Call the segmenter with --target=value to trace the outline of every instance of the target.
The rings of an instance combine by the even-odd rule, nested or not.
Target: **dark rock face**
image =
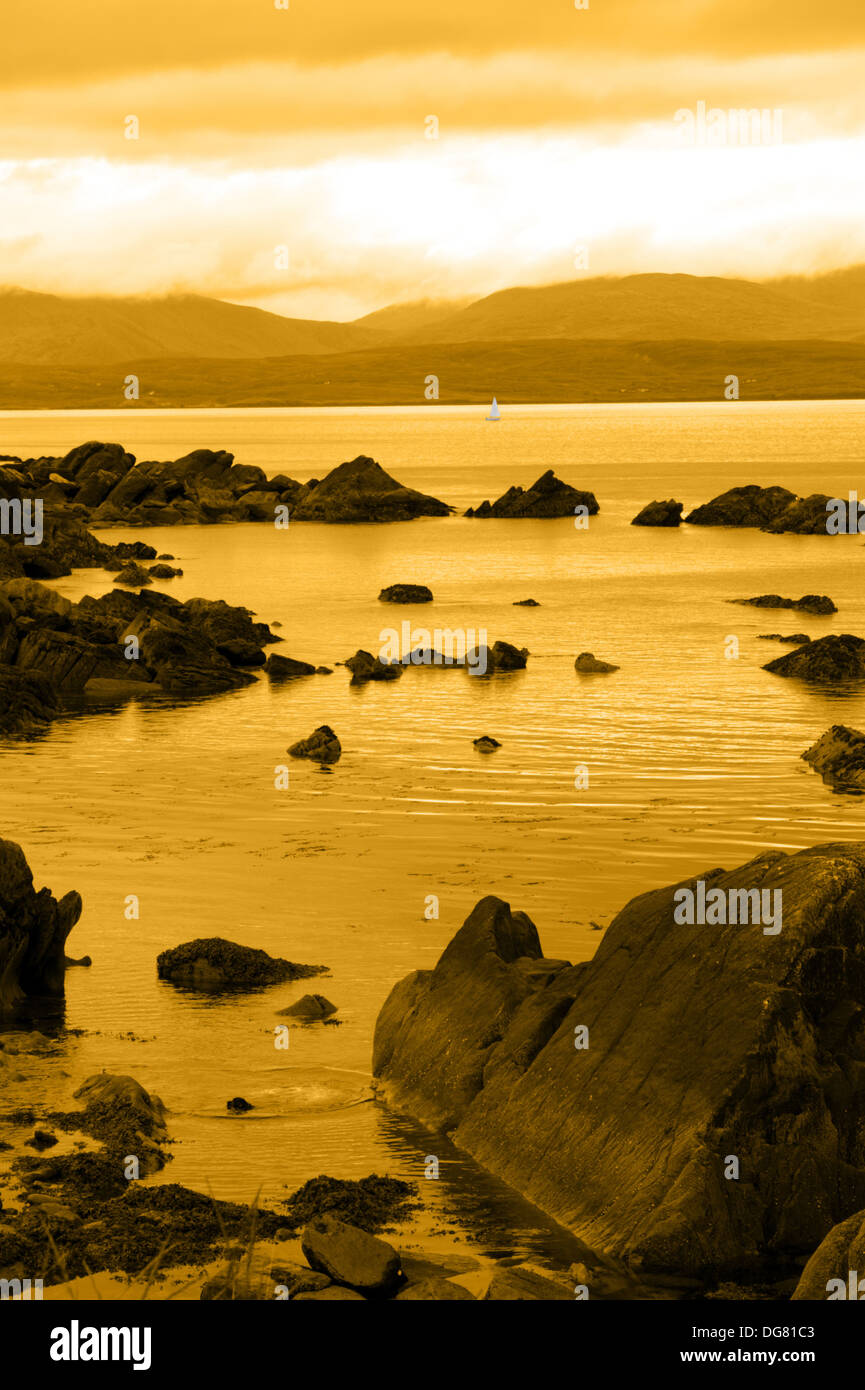
[[[247,1101],[242,1097],[235,1097],[226,1102],[226,1109],[236,1113],[246,1113],[254,1108],[252,1104]]]
[[[646,505],[633,519],[630,524],[640,526],[667,527],[676,527],[681,524],[683,504],[672,499],[661,501],[653,501]]]
[[[479,752],[486,753],[490,753],[501,747],[501,743],[491,736],[485,735],[473,740],[473,745]]]
[[[19,737],[30,734],[48,725],[61,712],[57,691],[47,677],[36,671],[20,671],[13,667],[0,664],[0,737]]]
[[[59,515],[46,505],[43,521],[43,539],[40,545],[27,546],[22,537],[0,535],[0,579],[27,578],[44,579],[67,575],[75,568],[106,568],[113,573],[129,560],[143,560],[155,558],[154,547],[138,542],[126,542],[110,545],[98,541],[78,520],[64,514]],[[0,478],[0,496],[8,494],[9,489]],[[14,495],[22,495],[22,488],[17,488]]]
[[[327,724],[319,727],[307,739],[301,740],[289,747],[288,752],[291,757],[298,758],[307,758],[320,763],[331,764],[338,761],[342,751],[340,742],[334,731]]]
[[[820,534],[831,534],[826,526],[829,515],[827,505],[831,500],[826,494],[812,494],[805,498],[797,498],[764,528],[773,533]]]
[[[861,926],[865,903],[865,845],[836,843],[792,854],[768,853],[732,872],[716,869],[700,876],[708,889],[767,892],[784,904],[781,931],[769,936],[757,925],[685,925],[673,918],[686,883],[633,898],[609,926],[592,962],[556,970],[540,986],[532,970],[542,953],[530,919],[494,897],[480,902],[432,970],[416,972],[393,988],[375,1029],[373,1071],[383,1098],[427,1124],[452,1131],[455,1142],[598,1250],[642,1268],[700,1278],[757,1265],[766,1255],[811,1252],[835,1222],[865,1207],[865,954]],[[724,1177],[729,1154],[739,1160],[739,1181]]]
[[[731,603],[762,608],[799,610],[818,616],[828,616],[838,611],[833,601],[826,595],[806,595],[799,599],[785,598],[772,593],[751,598],[730,600]]]
[[[861,1301],[865,1296],[865,1211],[859,1211],[831,1229],[808,1261],[792,1297],[793,1301],[818,1301],[843,1299]]]
[[[173,567],[165,563],[159,563],[149,567],[148,572],[151,579],[167,579],[175,577],[180,577],[183,573],[182,569]]]
[[[691,511],[685,519],[688,524],[709,526],[768,527],[779,520],[788,508],[798,501],[795,494],[784,488],[776,486],[765,488],[755,485],[749,485],[731,489]]]
[[[309,663],[282,656],[278,654],[270,654],[265,664],[265,671],[271,680],[280,680],[314,674],[319,669]]]
[[[236,944],[221,938],[205,938],[191,941],[162,952],[157,959],[157,970],[160,978],[206,992],[257,987],[307,977],[325,972],[327,967],[298,964],[268,955],[265,951]]]
[[[465,512],[466,517],[487,518],[546,518],[575,517],[577,507],[585,507],[587,515],[595,515],[599,510],[599,505],[593,493],[575,489],[559,480],[550,468],[527,490],[514,485],[493,504],[486,500],[475,509],[470,508]]]
[[[319,482],[307,484],[298,494],[291,511],[291,521],[321,521],[335,523],[401,521],[423,516],[449,516],[452,508],[439,500],[406,487],[385,472],[377,462],[367,456],[360,456],[354,460],[341,464]]]
[[[578,655],[575,661],[575,670],[581,674],[602,673],[613,672],[620,669],[617,665],[599,659],[589,652],[583,652]]]
[[[308,1021],[317,1021],[328,1017],[337,1012],[337,1007],[320,994],[307,994],[293,1004],[278,1012],[280,1016],[287,1016],[299,1018]]]
[[[400,662],[386,663],[375,657],[367,651],[360,648],[354,656],[345,661],[344,665],[352,673],[352,683],[358,684],[368,681],[390,681],[398,679],[403,673],[403,666]]]
[[[47,888],[34,891],[32,875],[23,852],[17,843],[0,839],[0,1011],[8,1010],[27,996],[63,996],[66,962],[65,943],[82,912],[82,900],[77,892],[68,892],[58,903]]]
[[[254,668],[266,665],[266,655],[256,643],[235,638],[217,644],[216,650],[234,667],[245,668]]]
[[[403,1280],[398,1254],[389,1244],[330,1215],[325,1214],[310,1221],[301,1236],[301,1248],[311,1267],[328,1276],[338,1284],[346,1286],[367,1297],[389,1297]]]
[[[836,790],[842,792],[865,793],[865,734],[843,725],[836,725],[827,730],[814,744],[801,755],[822,777],[825,782]]]
[[[859,680],[865,677],[865,640],[849,634],[828,636],[815,640],[764,665],[763,669],[784,676],[791,676],[817,683],[850,680]]]
[[[539,602],[531,597],[530,598],[514,602],[512,606],[520,606],[535,607],[540,606]]]
[[[433,601],[433,593],[427,586],[412,584],[394,584],[381,590],[378,596],[379,601],[401,604],[409,604],[425,603]]]

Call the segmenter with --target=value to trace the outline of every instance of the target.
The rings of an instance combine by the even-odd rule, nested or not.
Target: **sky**
[[[482,295],[507,286],[651,270],[755,277],[818,271],[865,261],[865,5],[859,0],[583,0],[428,0],[151,0],[139,7],[112,0],[3,0],[4,58],[0,72],[0,284],[64,294],[203,293],[299,317],[351,319],[393,302]],[[767,113],[739,134],[738,110]]]

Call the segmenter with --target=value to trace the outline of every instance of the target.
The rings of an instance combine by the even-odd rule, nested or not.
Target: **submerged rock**
[[[311,1220],[302,1233],[301,1242],[303,1253],[312,1268],[325,1274],[338,1283],[366,1296],[390,1296],[403,1280],[399,1258],[393,1247],[380,1239],[346,1223],[331,1215],[326,1214]]]
[[[682,517],[683,504],[672,499],[661,501],[653,501],[646,505],[632,520],[630,524],[640,526],[669,527],[676,527],[680,525]]]
[[[512,606],[524,606],[535,607],[540,606],[539,602],[531,597],[530,598],[514,602]]]
[[[758,640],[775,640],[780,642],[799,646],[804,645],[812,640],[807,634],[800,633],[787,635],[774,633],[772,634],[758,634]]]
[[[490,736],[485,735],[473,740],[473,745],[479,752],[486,753],[492,752],[501,747],[501,743]]]
[[[296,758],[306,758],[320,763],[331,764],[339,760],[342,749],[338,737],[328,725],[318,727],[308,738],[299,741],[288,748],[289,756]]]
[[[865,678],[865,640],[849,634],[828,636],[815,640],[764,665],[763,669],[784,676],[790,676],[817,683],[859,679]]]
[[[741,605],[778,609],[794,609],[821,616],[830,615],[838,611],[833,601],[825,595],[806,595],[797,600],[792,599],[773,594],[767,594],[752,598],[728,600],[729,602]]]
[[[27,997],[63,996],[66,965],[66,941],[82,912],[82,899],[76,891],[70,891],[58,902],[47,888],[35,891],[33,877],[21,847],[11,840],[0,840],[0,1011],[8,1010]]]
[[[379,601],[402,604],[411,604],[432,602],[433,598],[432,591],[426,585],[408,584],[395,584],[382,589],[378,595]]]
[[[518,486],[512,487],[492,504],[487,499],[475,509],[469,508],[464,516],[479,518],[548,518],[575,517],[578,508],[584,508],[587,515],[596,515],[599,510],[599,505],[593,493],[576,489],[558,479],[552,469],[548,469],[527,491]]]
[[[865,734],[843,725],[836,725],[827,730],[814,744],[801,755],[822,777],[824,781],[838,791],[865,793]]]
[[[244,946],[217,937],[197,939],[160,953],[157,959],[157,971],[160,978],[206,992],[257,987],[311,976],[326,972],[326,966],[299,964],[271,956],[263,950]]]
[[[574,664],[576,671],[582,674],[591,673],[607,673],[619,670],[619,666],[596,658],[592,652],[583,652],[578,655]]]
[[[320,994],[307,994],[293,1004],[277,1012],[281,1016],[288,1016],[295,1017],[308,1021],[314,1021],[323,1019],[337,1012],[337,1007]]]
[[[254,1108],[252,1104],[247,1101],[242,1097],[235,1097],[226,1102],[226,1109],[236,1113],[246,1113]]]
[[[746,925],[688,924],[681,905],[696,880],[644,893],[631,901],[609,926],[592,961],[560,970],[539,987],[522,966],[542,954],[532,921],[495,897],[481,900],[433,969],[418,971],[394,987],[375,1024],[373,1068],[381,1098],[432,1127],[446,1129],[457,1144],[594,1248],[641,1269],[704,1279],[759,1266],[764,1259],[810,1253],[834,1223],[865,1207],[865,950],[860,926],[865,912],[865,845],[836,843],[792,854],[770,852],[731,872],[714,869],[700,876],[713,898],[769,910],[770,934],[764,918]],[[737,1157],[739,1181],[728,1181],[729,1155]]]

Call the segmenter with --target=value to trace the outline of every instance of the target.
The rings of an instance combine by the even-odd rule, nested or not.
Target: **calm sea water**
[[[65,1056],[10,1088],[8,1104],[65,1105],[81,1079],[102,1068],[132,1073],[170,1106],[175,1158],[162,1176],[230,1199],[279,1198],[318,1172],[357,1178],[375,1169],[420,1180],[431,1228],[545,1257],[568,1252],[555,1228],[448,1147],[368,1101],[373,1022],[391,986],[409,970],[432,966],[477,899],[494,892],[533,917],[548,956],[588,959],[603,927],[634,894],[720,864],[731,867],[760,852],[863,837],[865,800],[832,795],[799,756],[834,721],[864,727],[865,697],[818,691],[760,669],[787,648],[756,638],[762,632],[865,632],[862,539],[631,528],[628,521],[648,499],[674,496],[690,506],[747,481],[843,496],[863,484],[864,403],[514,407],[494,426],[472,408],[6,414],[0,417],[0,454],[59,454],[88,438],[121,441],[140,459],[177,457],[194,447],[230,448],[239,460],[306,479],[365,452],[402,480],[464,509],[552,467],[570,484],[595,491],[602,509],[586,531],[569,521],[471,521],[458,516],[376,527],[238,525],[103,533],[106,539],[142,536],[179,559],[185,575],[164,587],[177,597],[223,597],[281,625],[285,654],[327,665],[380,645],[381,630],[407,617],[419,628],[472,628],[531,649],[528,670],[483,682],[458,671],[408,670],[399,683],[350,688],[346,671],[194,702],[131,705],[64,719],[39,741],[2,748],[3,834],[22,843],[39,885],[82,892],[86,910],[69,943],[73,955],[92,954],[93,969],[70,971],[67,988]],[[330,977],[215,1002],[158,982],[154,958],[164,948],[199,935],[221,935],[291,959],[329,965]],[[312,987],[336,1002],[342,1026],[293,1029],[288,1053],[274,1050],[275,1012]],[[292,763],[288,791],[273,784],[288,745],[323,722],[336,728],[345,752],[332,772]],[[724,600],[764,593],[829,593],[841,610],[833,620],[729,606]],[[429,583],[436,602],[410,610],[378,604],[379,588],[396,581]],[[110,588],[107,574],[84,570],[55,583],[71,599]],[[583,649],[622,665],[612,677],[578,678],[572,664]],[[245,1119],[226,1116],[225,1100],[241,1093],[257,1107]],[[503,743],[492,758],[476,754],[471,740],[487,732]],[[428,1151],[443,1159],[439,1183],[422,1179]],[[125,920],[127,895],[139,896],[140,920]],[[439,898],[438,920],[424,917],[429,894]],[[588,767],[588,787],[574,789],[577,766]],[[739,638],[739,659],[726,657],[729,636]]]

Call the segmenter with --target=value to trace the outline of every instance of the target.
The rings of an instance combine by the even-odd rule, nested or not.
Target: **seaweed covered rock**
[[[576,489],[558,479],[553,470],[549,469],[539,477],[529,489],[513,486],[492,504],[487,499],[474,509],[470,508],[465,513],[466,517],[485,518],[550,518],[573,517],[577,515],[596,515],[599,510],[599,505],[593,493]]]
[[[82,899],[76,891],[70,891],[58,902],[46,887],[36,891],[33,886],[33,877],[21,847],[11,840],[0,840],[0,1010],[8,1010],[28,996],[63,996],[66,964],[66,941],[82,912]]]
[[[865,734],[843,725],[835,725],[828,730],[808,749],[801,755],[822,777],[825,782],[836,790],[842,792],[865,793]]]
[[[395,986],[376,1023],[373,1068],[381,1098],[432,1126],[447,1129],[458,1145],[595,1248],[644,1269],[705,1278],[811,1252],[833,1226],[865,1205],[865,845],[825,844],[796,854],[767,853],[733,871],[714,869],[678,885],[651,891],[632,900],[614,919],[590,963],[557,970],[540,985],[533,970],[541,951],[533,923],[497,898],[482,899],[433,969],[416,972]],[[709,892],[712,912],[687,911]],[[729,1180],[729,1155],[736,1156],[738,1180]]]
[[[284,981],[304,978],[326,972],[326,966],[298,964],[271,956],[263,950],[244,946],[217,937],[197,939],[160,953],[157,959],[157,970],[160,978],[206,992],[260,987]]]

